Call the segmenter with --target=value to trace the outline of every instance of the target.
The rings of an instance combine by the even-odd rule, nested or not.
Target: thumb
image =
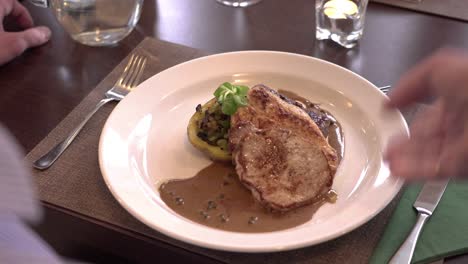
[[[0,32],[0,65],[4,64],[16,57],[22,54],[26,49],[44,44],[50,39],[51,33],[49,28],[42,26],[32,28],[19,32]]]

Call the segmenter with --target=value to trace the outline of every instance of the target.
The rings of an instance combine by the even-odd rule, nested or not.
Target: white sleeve
[[[4,128],[0,126],[0,263],[8,263],[17,264],[28,263],[49,264],[62,263],[60,259],[46,243],[25,224],[25,222],[37,222],[41,219],[42,212],[35,192],[31,174],[23,162],[23,157],[14,139]]]

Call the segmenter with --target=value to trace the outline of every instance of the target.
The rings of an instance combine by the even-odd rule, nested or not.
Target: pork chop
[[[249,90],[248,97],[249,102],[248,106],[239,108],[231,118],[231,126],[229,138],[230,147],[237,174],[240,180],[252,193],[255,199],[268,208],[278,211],[287,211],[315,201],[330,190],[338,163],[338,158],[335,150],[330,146],[317,125],[303,109],[281,98],[276,91],[263,85],[257,85]]]

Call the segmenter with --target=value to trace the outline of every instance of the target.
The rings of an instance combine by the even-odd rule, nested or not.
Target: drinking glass
[[[35,4],[44,7],[50,7],[53,11],[57,19],[73,39],[83,44],[93,46],[103,46],[112,45],[118,42],[127,36],[133,29],[137,23],[140,17],[143,0],[30,0]]]
[[[316,0],[316,38],[319,40],[330,39],[344,47],[349,48],[354,47],[361,38],[363,33],[365,16],[368,0]]]
[[[257,3],[261,1],[262,0],[215,0],[218,2],[225,5],[235,7],[246,7]]]

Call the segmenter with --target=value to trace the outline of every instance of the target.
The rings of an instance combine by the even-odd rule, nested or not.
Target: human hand
[[[398,137],[388,145],[385,155],[393,175],[408,179],[448,177],[459,177],[468,175],[468,54],[452,50],[443,50],[421,63],[405,75],[394,89],[390,92],[389,97],[388,107],[403,108],[419,101],[430,99],[434,100],[431,105],[415,117],[410,129],[410,138],[404,137]]]
[[[28,48],[38,46],[43,44],[49,40],[51,32],[47,27],[42,26],[34,27],[32,18],[27,9],[16,0],[0,0],[0,65],[4,64],[23,53]],[[27,30],[19,32],[5,32],[3,26],[3,21],[6,16],[10,16],[15,19],[19,26]]]

